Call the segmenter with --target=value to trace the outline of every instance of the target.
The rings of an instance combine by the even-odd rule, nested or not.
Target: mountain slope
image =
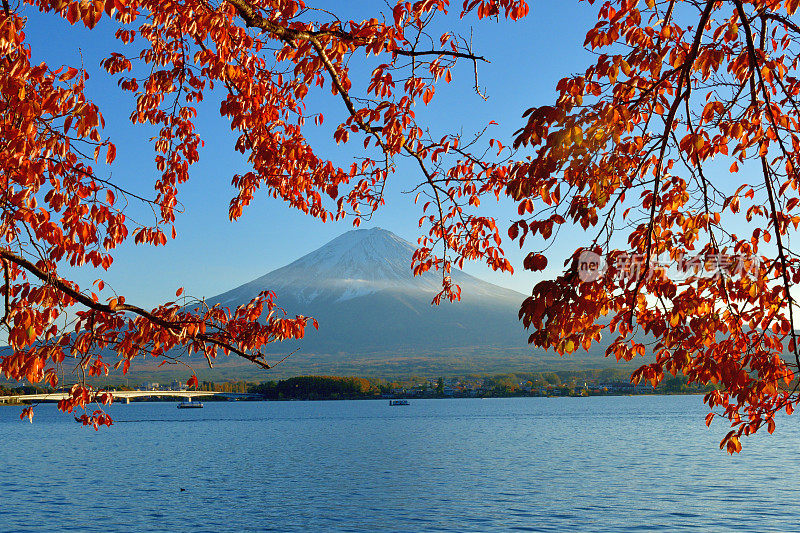
[[[552,351],[546,352],[527,345],[527,333],[518,321],[517,313],[525,295],[483,281],[458,270],[452,272],[453,281],[462,287],[462,301],[433,306],[430,301],[440,289],[440,273],[430,272],[414,277],[411,270],[412,245],[388,231],[377,228],[347,232],[318,249],[285,266],[206,301],[232,308],[247,302],[266,289],[277,293],[276,303],[292,315],[314,316],[319,322],[319,332],[309,327],[303,340],[269,344],[264,351],[268,361],[273,363],[292,353],[286,361],[268,372],[239,357],[218,357],[212,369],[205,367],[205,359],[196,355],[190,357],[181,352],[173,354],[193,366],[200,380],[214,381],[238,379],[260,381],[298,375],[352,375],[391,378],[398,377],[565,370],[616,367],[634,369],[645,362],[641,359],[624,363],[604,358],[605,342],[595,343],[589,353],[580,351],[562,359]],[[125,380],[145,375],[151,380],[159,376],[185,380],[184,367],[159,367],[159,360],[143,357]],[[0,356],[11,348],[0,346]],[[108,361],[116,357],[109,351]]]
[[[459,270],[453,270],[452,279],[462,287],[462,302],[432,306],[430,301],[440,288],[439,273],[430,272],[414,277],[411,270],[412,245],[387,230],[375,229],[350,231],[296,261],[232,290],[209,299],[209,303],[232,307],[247,301],[264,289],[277,292],[277,303],[291,315],[298,314],[315,317],[320,323],[319,332],[310,331],[300,343],[280,343],[270,347],[278,353],[300,347],[302,353],[337,354],[357,357],[372,354],[424,355],[431,356],[461,348],[526,349],[526,334],[518,322],[517,309],[524,298],[522,294],[482,281]]]

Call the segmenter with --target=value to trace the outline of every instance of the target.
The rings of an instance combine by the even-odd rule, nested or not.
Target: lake
[[[800,520],[800,423],[796,417],[781,417],[775,435],[761,434],[743,440],[743,453],[732,457],[717,447],[727,428],[723,420],[704,427],[705,408],[700,396],[635,396],[625,397],[411,400],[410,406],[390,407],[387,401],[273,402],[206,402],[203,409],[175,409],[175,403],[130,403],[110,407],[115,424],[98,432],[82,427],[50,405],[39,405],[32,424],[19,421],[20,407],[0,407],[0,487],[0,532],[71,531],[504,531],[699,531],[795,531]]]

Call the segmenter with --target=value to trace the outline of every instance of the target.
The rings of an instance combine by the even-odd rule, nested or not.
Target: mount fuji
[[[248,301],[265,289],[276,292],[275,302],[290,315],[312,316],[319,321],[319,331],[309,327],[303,340],[270,344],[264,352],[276,358],[298,350],[276,369],[276,375],[304,373],[349,373],[386,376],[413,373],[444,373],[551,369],[587,366],[585,361],[560,359],[554,354],[535,353],[527,343],[527,334],[518,319],[518,311],[525,295],[481,280],[454,268],[450,276],[462,289],[461,302],[431,305],[432,298],[441,288],[441,272],[429,272],[414,277],[410,262],[415,246],[383,228],[350,230],[294,262],[205,301],[232,308]]]
[[[349,231],[316,250],[281,268],[208,300],[210,304],[234,307],[249,300],[264,289],[277,293],[276,302],[291,316],[298,314],[315,317],[320,323],[319,332],[307,331],[307,337],[298,343],[302,351],[362,353],[366,350],[383,352],[397,350],[428,353],[435,348],[455,348],[487,345],[523,347],[527,336],[517,318],[517,311],[524,298],[522,294],[482,281],[455,268],[450,276],[462,289],[462,302],[431,305],[432,298],[441,288],[440,272],[428,272],[415,277],[411,269],[412,245],[389,231],[376,228]],[[285,350],[286,343],[274,345]]]

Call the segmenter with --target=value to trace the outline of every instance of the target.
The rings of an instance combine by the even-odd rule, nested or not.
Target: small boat
[[[201,402],[185,401],[178,404],[176,408],[203,408],[203,403]]]
[[[398,399],[400,400],[390,400],[390,406],[408,406],[409,404],[408,400],[402,399]]]

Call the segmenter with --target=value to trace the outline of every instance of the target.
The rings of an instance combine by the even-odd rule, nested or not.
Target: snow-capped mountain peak
[[[308,352],[362,354],[381,352],[431,354],[438,350],[482,346],[524,349],[526,334],[518,322],[517,313],[524,298],[522,294],[482,281],[454,268],[450,276],[462,289],[462,300],[454,304],[431,305],[431,300],[441,289],[441,272],[429,272],[414,277],[411,266],[414,246],[391,232],[379,228],[354,230],[343,234],[316,250],[283,267],[208,300],[212,304],[234,307],[245,303],[264,290],[274,291],[277,296],[276,303],[290,315],[314,316],[319,322],[319,331],[308,331],[304,339],[295,343],[276,343],[268,348],[277,352],[297,346]]]
[[[325,245],[288,265],[285,269],[302,269],[318,278],[350,280],[355,283],[378,280],[407,280],[412,278],[411,269],[411,260],[414,249],[410,244],[389,231],[379,228],[348,231]]]
[[[351,230],[332,240],[318,249],[281,268],[216,297],[211,301],[228,306],[246,301],[263,290],[273,290],[281,297],[288,296],[301,303],[310,303],[316,301],[344,301],[384,291],[407,294],[425,294],[430,300],[441,288],[441,278],[439,272],[428,272],[418,276],[413,275],[411,264],[415,246],[387,230],[379,228]],[[462,286],[463,291],[474,295],[513,294],[516,299],[518,294],[487,283],[454,269],[452,275],[455,282]]]

